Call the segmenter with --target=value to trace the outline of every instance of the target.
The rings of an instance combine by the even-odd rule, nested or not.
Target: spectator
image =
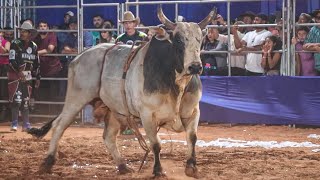
[[[227,23],[228,22],[225,22],[224,18],[219,14],[217,14],[216,18],[212,21],[212,25],[213,24],[221,26],[223,26],[218,28],[219,34],[227,35],[228,33],[228,28],[226,27]]]
[[[4,37],[7,41],[11,42],[14,38],[14,33],[12,28],[10,27],[6,27],[3,29],[7,31],[4,32]]]
[[[147,38],[149,42],[155,34],[155,31],[152,29],[148,29],[147,32]]]
[[[39,32],[37,37],[35,38],[35,42],[38,46],[38,53],[41,66],[40,67],[40,71],[41,77],[57,77],[60,72],[62,68],[62,66],[59,58],[55,56],[40,56],[52,53],[57,53],[57,38],[54,32]],[[34,91],[34,96],[36,99],[41,98],[38,96],[44,97],[48,99],[57,95],[58,89],[57,90],[58,85],[56,85],[57,81],[44,81],[42,84],[42,88],[48,88],[43,91],[44,89],[40,91]],[[41,20],[38,24],[38,30],[49,30],[49,26],[47,21]],[[41,91],[47,93],[41,94]]]
[[[94,15],[93,18],[92,22],[94,27],[94,28],[99,29],[101,29],[104,22],[104,19],[102,15],[98,14],[99,15]],[[100,36],[100,32],[98,31],[93,31],[92,34],[93,41],[93,45],[95,45],[99,43]]]
[[[298,20],[298,23],[312,23],[312,18],[309,14],[303,13],[301,13]]]
[[[296,75],[299,76],[316,76],[317,74],[315,70],[315,63],[313,55],[313,53],[305,52],[296,52],[295,59],[296,57]],[[298,51],[302,51],[304,42],[310,30],[309,28],[305,26],[302,26],[296,29],[296,36],[292,38],[292,43],[295,47],[295,50]]]
[[[314,53],[315,66],[315,70],[316,68],[318,76],[320,73],[320,25],[317,25],[312,27],[305,41],[305,43],[303,47],[304,50],[312,51],[316,51],[318,53]],[[313,16],[315,20],[315,23],[320,23],[320,10],[316,10],[313,12]]]
[[[282,49],[282,43],[279,37],[274,35],[267,37],[263,46],[262,47],[263,54],[262,56],[261,65],[264,69],[265,71],[265,75],[271,76],[272,75],[280,75],[280,70],[281,56],[280,52],[274,52]]]
[[[244,76],[245,74],[245,55],[240,53],[241,54],[236,53],[232,53],[230,58],[231,68],[231,75],[234,76]],[[242,33],[244,28],[236,26],[233,26],[230,33],[237,33],[238,37],[241,39],[243,38],[245,34],[243,33]],[[232,34],[230,36],[230,50],[232,51],[236,51],[236,48],[234,42],[234,35]],[[220,34],[218,40],[221,41],[225,42],[227,45],[228,41],[228,35],[224,35]],[[235,25],[244,24],[244,22],[240,21],[238,21],[233,24]],[[228,69],[226,69],[226,73],[227,71],[228,73]],[[225,74],[227,75],[229,73]]]
[[[115,39],[112,36],[112,31],[100,31],[99,45],[101,43],[115,43]],[[104,24],[102,27],[102,29],[111,29],[111,28],[110,24]]]
[[[236,46],[238,52],[247,51],[260,51],[262,46],[264,43],[265,38],[271,35],[271,32],[270,32],[264,29],[266,28],[260,27],[255,27],[255,30],[250,32],[246,33],[244,37],[241,40],[237,33],[233,33],[234,37],[235,46]],[[246,75],[249,76],[258,76],[263,75],[264,71],[264,70],[261,65],[261,63],[262,55],[257,53],[248,53],[246,59],[246,66],[245,64],[246,71]],[[255,16],[254,24],[264,24],[266,23],[268,19],[266,15],[262,14],[259,14]]]
[[[105,24],[103,25],[109,24],[112,29],[116,28],[115,27],[114,22],[112,20],[108,19],[106,19],[103,24]],[[117,33],[118,32],[114,31],[112,33],[113,38],[116,39],[117,37]]]
[[[246,11],[245,13],[241,14],[237,20],[239,21],[243,21],[246,24],[253,24],[254,22],[255,17],[256,17],[255,13],[254,13],[250,11]],[[246,27],[245,29],[245,33],[248,32],[252,31],[255,29],[252,27]]]
[[[20,38],[13,41],[10,47],[9,56],[10,67],[8,71],[8,84],[9,100],[12,104],[11,108],[12,114],[12,121],[11,130],[16,131],[18,127],[18,121],[19,109],[21,109],[21,113],[23,121],[23,131],[30,129],[31,126],[29,120],[29,102],[31,91],[30,81],[32,77],[32,75],[36,76],[36,83],[35,87],[38,88],[40,84],[40,78],[39,65],[40,65],[37,52],[37,46],[31,39],[32,36],[36,35],[36,31],[29,22],[25,21],[20,28]]]
[[[38,36],[35,38],[35,42],[38,46],[38,55],[40,55],[40,64],[41,64],[40,69],[40,73],[42,77],[55,76],[59,73],[62,67],[61,66],[60,60],[56,57],[52,56],[41,56],[42,55],[53,53],[57,53],[57,38],[54,32],[39,32]],[[49,26],[47,21],[41,20],[38,24],[38,29],[41,30],[49,30]]]
[[[176,22],[186,22],[186,20],[183,16],[179,15],[178,16],[175,21]]]
[[[223,53],[217,53],[213,54],[202,54],[201,57],[202,63],[205,68],[203,73],[206,75],[227,75],[226,67],[227,65],[227,54]],[[218,51],[227,50],[227,47],[226,42],[220,41],[218,40],[219,36],[219,32],[217,28],[208,28],[208,32],[203,41],[201,45],[201,52],[203,53],[206,51]]]
[[[65,30],[69,28],[69,21],[71,17],[74,17],[74,13],[71,11],[69,11],[65,13],[64,16],[64,21],[59,27],[59,29],[64,29]]]
[[[140,22],[140,18],[135,18],[135,17],[130,10],[124,13],[123,17],[123,21],[119,22],[123,24],[125,31],[126,32],[122,34],[117,37],[116,42],[121,42],[125,44],[131,44],[129,45],[136,43],[136,41],[141,41],[146,40],[147,36],[146,34],[142,32],[135,29]]]
[[[20,20],[20,24],[21,26],[24,22],[28,22],[33,26],[34,26],[34,22],[31,18],[28,18]]]
[[[0,77],[6,77],[7,75],[8,70],[9,66],[9,61],[8,56],[0,56]],[[6,40],[3,36],[4,36],[4,32],[0,30],[0,53],[1,55],[6,54],[9,52],[10,48],[10,42]],[[0,79],[0,100],[7,100],[8,98],[7,80],[5,79]],[[5,120],[8,114],[9,108],[7,104],[0,104],[0,121],[3,120]]]

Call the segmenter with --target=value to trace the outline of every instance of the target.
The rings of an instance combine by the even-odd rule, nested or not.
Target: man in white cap
[[[23,121],[23,126],[22,130],[25,131],[29,130],[31,128],[29,120],[29,108],[30,102],[29,102],[32,90],[31,84],[32,76],[35,76],[36,78],[35,88],[38,88],[40,84],[40,74],[39,70],[40,64],[38,57],[37,50],[37,45],[30,39],[38,33],[32,26],[29,22],[25,21],[19,29],[20,31],[20,38],[13,40],[10,47],[9,56],[8,85],[9,103],[11,103],[12,121],[11,130],[16,131],[18,127],[18,119],[19,111],[20,109]]]
[[[121,42],[125,44],[129,44],[131,45],[135,43],[135,41],[142,41],[146,40],[147,36],[146,34],[142,32],[135,29],[140,22],[140,18],[135,18],[135,17],[131,11],[126,11],[124,14],[123,19],[124,20],[119,23],[122,23],[124,27],[125,31],[126,32],[122,34],[117,37],[116,42]]]

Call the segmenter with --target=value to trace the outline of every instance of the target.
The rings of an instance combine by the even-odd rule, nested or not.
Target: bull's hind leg
[[[133,170],[128,167],[127,166],[125,161],[121,156],[117,146],[117,136],[119,132],[121,125],[119,121],[115,118],[113,113],[109,113],[109,116],[107,121],[105,121],[105,125],[104,134],[103,132],[104,137],[103,137],[108,150],[111,154],[117,165],[118,170],[120,174],[124,174],[133,172]]]
[[[73,103],[68,103],[68,98],[62,112],[57,119],[53,122],[52,131],[52,136],[47,154],[47,156],[42,164],[40,168],[40,172],[51,172],[52,166],[54,165],[55,161],[55,157],[59,141],[67,127],[74,121],[74,118],[78,112],[82,109],[82,107],[92,99],[83,97],[84,98],[78,98],[80,97],[73,96],[74,98],[72,102]]]
[[[184,124],[186,131],[186,139],[188,147],[187,157],[187,161],[186,165],[185,172],[186,175],[191,177],[198,178],[198,170],[196,166],[196,159],[195,146],[197,139],[197,132],[198,120],[200,115],[199,110],[198,108],[195,108],[191,117],[187,119],[183,119],[184,122],[186,122],[186,124]]]

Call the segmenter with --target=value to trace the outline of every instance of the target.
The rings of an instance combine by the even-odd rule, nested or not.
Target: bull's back
[[[101,78],[101,84],[100,97],[109,108],[113,111],[117,112],[121,114],[126,114],[127,105],[126,105],[124,97],[122,93],[124,89],[123,79],[122,79],[124,71],[124,67],[127,62],[128,57],[130,53],[131,47],[127,45],[118,45],[111,50],[107,53],[103,67],[103,70]]]

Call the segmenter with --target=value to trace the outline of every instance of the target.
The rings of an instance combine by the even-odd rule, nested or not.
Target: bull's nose
[[[200,74],[202,70],[202,65],[200,64],[192,64],[192,65],[188,67],[188,69],[191,75],[192,74]]]

